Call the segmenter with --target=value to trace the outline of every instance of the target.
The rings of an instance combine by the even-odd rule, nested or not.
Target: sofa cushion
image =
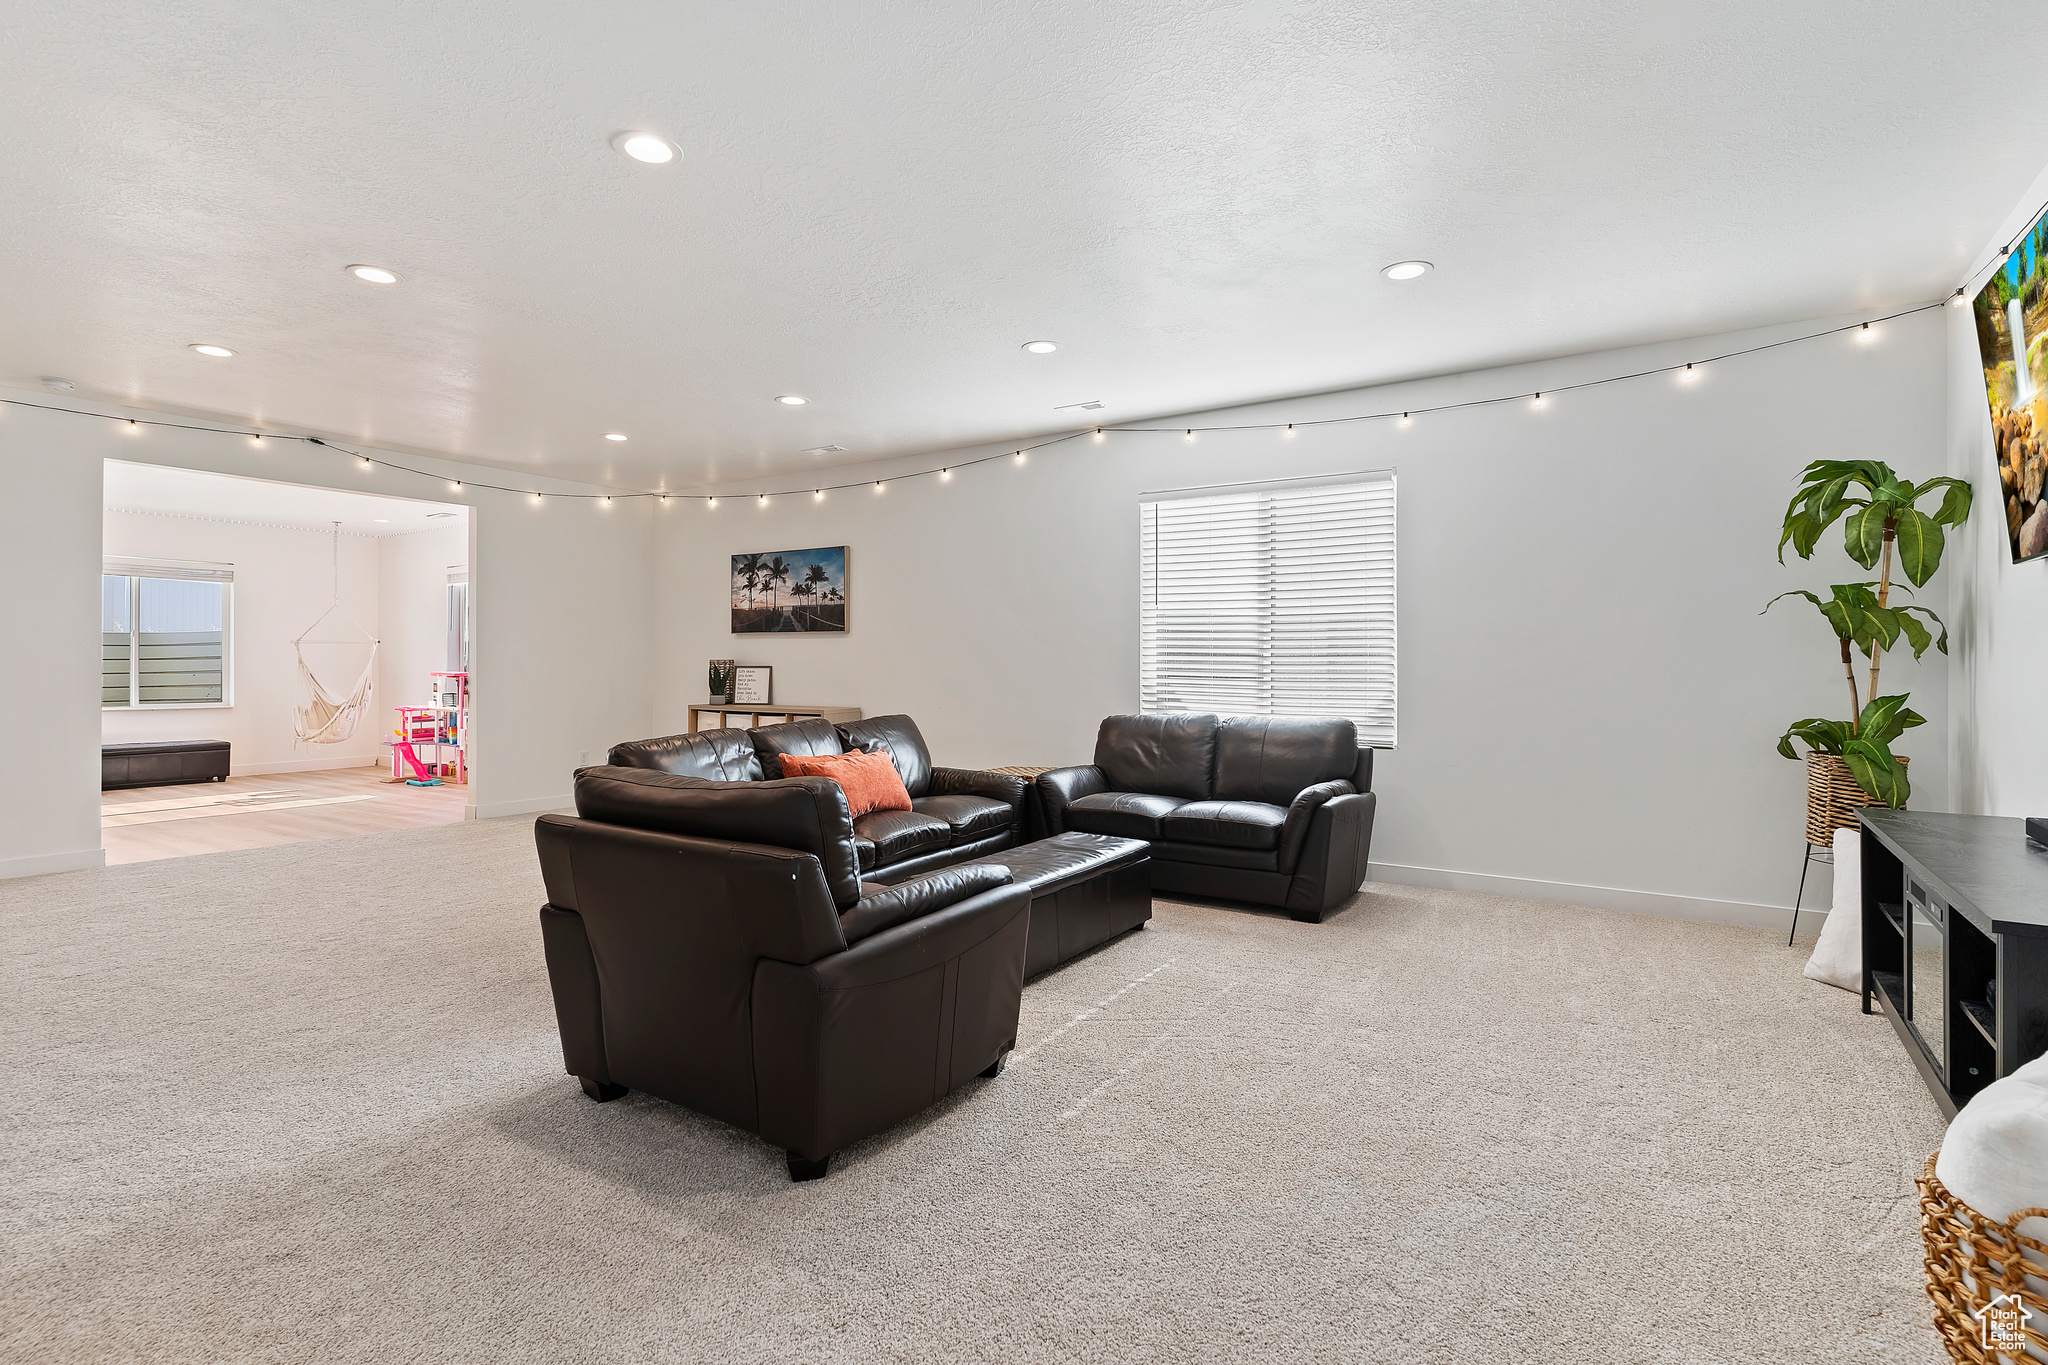
[[[774,846],[812,854],[818,858],[837,907],[842,911],[859,898],[859,861],[852,822],[841,786],[827,778],[809,777],[753,782],[720,782],[629,767],[582,768],[575,773],[574,792],[577,814],[584,819],[662,833]]]
[[[850,748],[878,749],[886,753],[894,764],[910,797],[915,798],[929,795],[933,766],[927,746],[914,720],[907,715],[892,715],[866,719],[840,727],[841,740]]]
[[[718,781],[756,781],[764,779],[764,769],[746,729],[723,728],[623,743],[610,748],[608,762],[613,766],[641,768]]]
[[[833,724],[821,718],[757,727],[746,732],[761,761],[764,771],[771,775],[780,770],[776,760],[782,752],[809,756],[825,756],[846,752],[846,747]]]
[[[1279,869],[1279,851],[1271,849],[1255,849],[1216,845],[1162,841],[1151,844],[1154,865],[1168,862],[1276,873]]]
[[[1094,760],[1116,791],[1155,794],[1187,800],[1203,800],[1211,797],[1216,743],[1217,716],[1200,714],[1110,715],[1100,725]]]
[[[911,800],[895,767],[884,753],[863,751],[818,757],[784,753],[777,756],[782,776],[823,776],[839,782],[846,794],[851,814],[856,817],[877,810],[908,810],[912,808]]]
[[[910,803],[913,811],[946,821],[952,830],[951,844],[956,846],[1003,832],[1016,821],[1016,807],[1004,802],[972,795],[944,795],[913,798]]]
[[[1160,837],[1161,818],[1189,802],[1177,797],[1112,790],[1083,797],[1067,806],[1064,819],[1069,827],[1082,832],[1134,839],[1150,840]]]
[[[1213,796],[1219,800],[1250,801],[1287,806],[1301,790],[1322,782],[1351,779],[1359,761],[1355,723],[1345,718],[1311,719],[1231,717],[1217,726]]]
[[[1160,838],[1174,842],[1266,850],[1277,849],[1287,815],[1285,807],[1258,802],[1239,801],[1204,801],[1182,804],[1162,819]]]
[[[920,853],[948,848],[952,841],[951,826],[943,820],[913,811],[875,811],[857,818],[852,823],[853,832],[857,837],[871,842],[875,849],[875,869],[882,869]]]

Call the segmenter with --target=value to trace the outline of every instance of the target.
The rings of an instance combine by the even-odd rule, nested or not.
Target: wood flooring
[[[103,839],[109,865],[287,844],[462,821],[468,787],[460,785],[420,788],[388,783],[389,768],[380,766],[230,778],[225,781],[126,789],[102,792]]]

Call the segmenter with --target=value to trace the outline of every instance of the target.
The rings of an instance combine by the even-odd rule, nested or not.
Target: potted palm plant
[[[1854,825],[1854,805],[1904,806],[1911,792],[1904,758],[1891,753],[1890,743],[1925,719],[1907,708],[1907,694],[1879,694],[1882,657],[1903,635],[1917,660],[1931,644],[1945,655],[1948,635],[1938,616],[1924,606],[1891,606],[1891,581],[1895,561],[1913,587],[1923,586],[1939,568],[1945,545],[1944,527],[1961,525],[1970,513],[1971,489],[1966,481],[1944,476],[1914,485],[1881,462],[1828,460],[1809,463],[1786,510],[1779,547],[1779,562],[1788,543],[1802,559],[1810,558],[1824,530],[1844,520],[1845,549],[1860,566],[1879,571],[1875,581],[1834,585],[1827,600],[1803,589],[1779,595],[1764,610],[1788,595],[1804,597],[1817,608],[1836,636],[1851,700],[1847,721],[1816,716],[1793,723],[1777,743],[1780,754],[1797,759],[1792,740],[1807,744],[1809,842],[1828,843],[1832,829]],[[1856,652],[1869,660],[1868,689],[1858,694]],[[1915,505],[1939,488],[1943,498],[1932,516]]]

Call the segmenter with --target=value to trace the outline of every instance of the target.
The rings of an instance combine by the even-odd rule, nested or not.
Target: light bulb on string
[[[1193,442],[1195,438],[1195,434],[1192,429],[1187,429],[1184,433],[1184,439],[1188,442]]]
[[[1959,287],[1949,301],[1951,306],[1960,307],[1965,306],[1968,301],[1964,289]]]
[[[757,505],[763,507],[767,507],[769,500],[768,496],[765,493],[758,496]]]
[[[824,492],[822,489],[814,490],[814,501],[822,501],[824,497]]]
[[[1534,394],[1532,402],[1532,408],[1541,409],[1544,405],[1544,396],[1540,391]]]
[[[250,445],[261,448],[264,444],[264,437],[259,433],[252,433],[250,437]]]
[[[607,495],[602,498],[602,506],[609,507],[612,502],[611,496]]]
[[[940,477],[942,481],[949,481],[951,476],[950,468],[942,468],[940,472]]]
[[[1014,464],[1021,465],[1026,462],[1026,452],[1019,450],[1014,454]]]
[[[1685,383],[1695,382],[1699,377],[1699,373],[1692,362],[1687,362],[1677,375],[1680,382]]]
[[[1410,413],[1404,411],[1401,415],[1400,420],[1400,424],[1405,427],[1411,424],[1412,420]]]
[[[1094,430],[1093,435],[1094,440],[1099,442],[1105,440],[1105,434],[1103,429],[1099,427]]]
[[[1283,437],[1291,437],[1295,434],[1295,429],[1294,424],[1290,423],[1284,427]]]
[[[537,505],[541,504],[543,500],[542,496],[539,492],[532,493],[532,501]]]
[[[875,492],[879,493],[883,491],[884,485],[883,481],[878,480],[874,482],[873,488]]]
[[[360,467],[366,470],[373,468],[373,461],[367,457],[360,458]]]
[[[717,505],[717,500],[716,496],[712,496],[707,499],[707,509],[714,509]]]

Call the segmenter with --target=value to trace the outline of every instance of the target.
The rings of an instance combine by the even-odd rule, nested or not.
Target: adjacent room
[[[10,14],[0,136],[0,705],[12,722],[0,775],[0,1361],[44,1362],[1646,1362],[2048,1365],[2048,129],[2031,116],[2048,12],[2011,0],[1492,6],[1232,0],[1209,4],[418,6],[131,3]]]
[[[468,698],[468,508],[109,459],[106,463],[102,586],[102,830],[109,864],[278,845],[462,820],[468,774],[463,744]]]

